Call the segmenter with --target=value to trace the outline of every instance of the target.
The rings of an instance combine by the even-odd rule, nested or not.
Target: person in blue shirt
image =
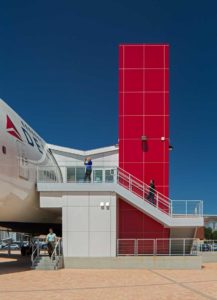
[[[91,181],[92,165],[92,161],[90,157],[86,158],[85,157],[84,164],[86,167],[84,180],[86,183],[87,179],[90,183]]]

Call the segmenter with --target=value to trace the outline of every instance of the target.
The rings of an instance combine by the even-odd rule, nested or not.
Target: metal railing
[[[113,166],[93,166],[91,175],[90,175],[92,184],[93,183],[113,183],[116,181],[117,175],[117,167]],[[60,166],[61,171],[63,176],[63,182],[66,183],[83,183],[88,182],[85,178],[85,166],[83,165],[74,165],[72,166],[68,165],[66,166]],[[58,179],[55,175],[56,171],[56,167],[51,166],[49,167],[47,166],[43,167],[39,166],[37,169],[37,182],[40,183],[55,183],[59,182]]]
[[[192,238],[169,238],[167,239],[161,238],[157,239],[117,239],[117,256],[175,256],[194,256],[198,255],[198,247],[199,243],[198,239]]]
[[[32,267],[34,267],[35,266],[38,259],[40,255],[40,247],[39,240],[35,240],[34,244],[33,242],[32,245],[32,250],[31,259]]]
[[[93,166],[91,176],[91,180],[89,183],[95,184],[106,183],[116,183],[120,185],[142,199],[162,212],[166,214],[174,217],[185,216],[195,217],[199,217],[203,216],[203,201],[199,200],[172,200],[168,197],[164,195],[156,190],[152,192],[150,190],[150,186],[137,178],[126,171],[118,167],[110,166]],[[63,174],[63,183],[87,183],[85,179],[85,165],[76,166],[72,166],[68,165],[66,166],[59,166]],[[43,167],[39,166],[37,172],[37,183],[57,183],[57,177],[55,177],[55,167]]]
[[[168,197],[157,191],[151,192],[150,194],[150,186],[140,180],[139,179],[120,168],[117,168],[117,183],[124,187],[158,209],[164,213],[169,215],[178,217],[179,216],[192,216],[199,217],[203,215],[203,201],[199,200],[172,200]]]
[[[50,260],[53,265],[54,263],[54,269],[57,269],[60,263],[60,261],[62,257],[63,252],[62,249],[62,240],[63,239],[59,238],[56,243]]]
[[[50,264],[55,268],[53,269],[57,269],[60,263],[62,263],[61,261],[63,254],[62,242],[62,238],[58,238],[53,251],[50,258]],[[40,257],[44,257],[48,256],[48,251],[46,248],[46,254],[43,252],[42,256],[41,253],[43,250],[43,248],[40,248],[40,241],[46,241],[46,239],[36,239],[32,245],[32,250],[31,259],[32,267],[35,267]]]
[[[118,168],[117,179],[118,184],[119,184],[147,202],[165,213],[170,214],[172,210],[171,207],[171,199],[170,199],[164,195],[154,190],[151,194],[150,191],[150,186],[146,184],[134,176],[130,174],[124,170],[120,168]]]

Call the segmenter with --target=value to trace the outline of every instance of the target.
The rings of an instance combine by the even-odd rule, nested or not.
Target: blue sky
[[[54,1],[12,1],[0,1],[1,16],[0,21],[0,96],[11,106],[48,142],[81,149],[88,149],[117,143],[118,87],[118,43],[153,43],[166,42],[170,44],[170,124],[171,140],[175,150],[171,154],[170,177],[170,196],[175,199],[204,199],[206,213],[217,213],[217,123],[216,119],[217,105],[217,1],[173,1],[162,0],[142,1]]]

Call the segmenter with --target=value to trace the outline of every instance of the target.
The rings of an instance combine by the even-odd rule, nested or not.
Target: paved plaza
[[[63,269],[58,271],[38,271],[30,270],[30,264],[28,259],[13,254],[9,259],[6,254],[0,255],[0,299],[5,300],[22,300],[48,299],[75,300],[137,300],[141,299],[154,300],[169,300],[182,299],[186,300],[191,299],[199,300],[206,299],[217,299],[217,263],[213,263],[205,264],[201,270],[106,270]]]

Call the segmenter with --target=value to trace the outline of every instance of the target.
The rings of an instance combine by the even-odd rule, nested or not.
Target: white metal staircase
[[[63,268],[63,264],[62,245],[62,241],[63,240],[59,239],[56,244],[52,254],[50,258],[48,255],[42,254],[44,255],[40,254],[40,249],[39,244],[40,243],[36,242],[34,248],[33,246],[33,251],[31,256],[32,268],[32,269],[39,270],[56,270],[62,268]]]
[[[176,210],[176,206],[177,202],[172,200],[168,197],[156,191],[153,194],[153,200],[148,200],[148,196],[150,191],[150,186],[144,183],[139,179],[120,168],[118,168],[117,177],[116,193],[126,200],[125,201],[134,206],[148,215],[159,222],[169,227],[175,227],[179,226],[190,227],[200,226],[203,222],[203,205],[202,201],[186,201],[188,200],[178,201],[183,207]]]
[[[155,190],[153,201],[148,200],[148,195],[151,187],[121,168],[111,167],[111,175],[107,181],[106,176],[102,173],[108,171],[108,167],[95,167],[92,172],[101,170],[102,174],[102,179],[93,180],[97,177],[92,175],[92,181],[87,183],[83,180],[76,181],[76,179],[73,181],[58,182],[53,178],[48,177],[49,169],[39,168],[38,171],[38,178],[37,189],[41,192],[46,192],[50,191],[55,192],[67,191],[74,192],[82,192],[86,191],[89,192],[93,191],[98,192],[105,192],[107,191],[114,192],[130,204],[159,222],[168,227],[192,227],[203,226],[204,221],[203,218],[203,202],[199,200],[184,200],[180,201],[172,200]]]

